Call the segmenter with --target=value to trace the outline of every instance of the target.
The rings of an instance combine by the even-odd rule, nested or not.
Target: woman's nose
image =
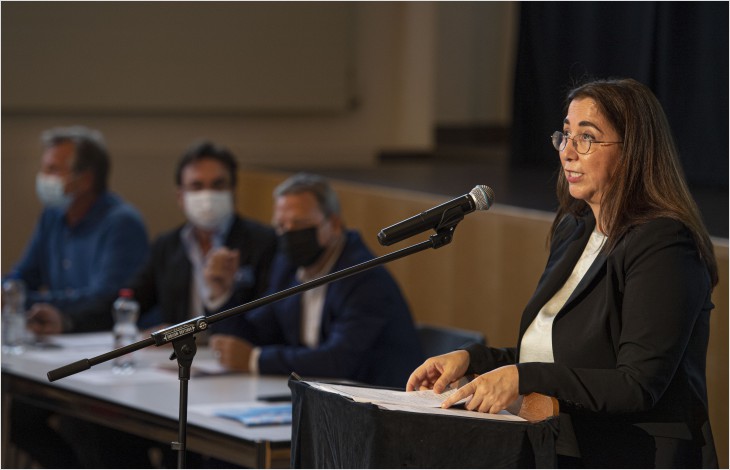
[[[572,142],[569,142],[563,150],[559,154],[560,159],[566,161],[572,161],[577,157],[577,153]]]

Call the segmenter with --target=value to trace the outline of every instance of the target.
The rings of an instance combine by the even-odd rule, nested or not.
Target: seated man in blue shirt
[[[402,387],[411,372],[409,368],[423,361],[420,344],[407,304],[394,280],[384,267],[377,267],[231,318],[224,334],[213,334],[209,344],[224,366],[237,370],[265,374],[288,374],[294,371],[303,376],[348,379],[374,385]],[[370,260],[373,256],[356,231],[346,229],[341,217],[337,195],[324,178],[314,175],[298,174],[283,182],[276,190],[273,223],[279,237],[280,252],[274,260],[269,291],[273,293],[345,268]]]
[[[111,305],[118,291],[145,260],[148,250],[147,234],[141,217],[135,209],[107,190],[110,161],[103,138],[99,132],[82,127],[50,129],[42,134],[43,151],[40,171],[36,178],[36,190],[44,208],[24,255],[7,277],[22,280],[27,285],[28,327],[37,335],[112,329]],[[10,411],[12,422],[11,440],[45,467],[76,468],[80,464],[64,440],[47,424],[51,412],[17,400]]]
[[[134,208],[107,190],[110,161],[101,133],[80,126],[54,129],[42,133],[44,149],[41,160],[41,167],[36,179],[36,190],[44,208],[24,255],[7,277],[24,280],[28,292],[27,301],[29,307],[28,326],[35,334],[52,334],[110,329],[112,325],[111,304],[118,291],[145,260],[148,250],[148,240],[144,224],[140,215]],[[87,304],[102,302],[107,307],[101,311],[88,310]]]

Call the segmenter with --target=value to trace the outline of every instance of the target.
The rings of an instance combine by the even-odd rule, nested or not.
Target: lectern
[[[291,455],[291,468],[554,468],[556,464],[555,443],[558,430],[557,413],[548,413],[549,417],[538,421],[504,421],[384,410],[372,404],[355,402],[348,398],[320,390],[298,380],[290,379],[289,386],[292,392],[293,413]]]

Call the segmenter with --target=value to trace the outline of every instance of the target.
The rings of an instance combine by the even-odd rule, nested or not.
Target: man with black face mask
[[[409,367],[420,364],[424,360],[409,309],[395,281],[382,266],[290,297],[233,318],[227,330],[233,334],[211,336],[210,345],[224,366],[237,370],[265,374],[288,374],[294,371],[303,376],[341,378],[374,385],[401,386],[410,373]],[[341,218],[337,196],[325,179],[315,175],[297,174],[276,187],[273,224],[279,238],[279,252],[273,261],[269,294],[372,259],[373,255],[365,245],[357,232],[345,228]]]

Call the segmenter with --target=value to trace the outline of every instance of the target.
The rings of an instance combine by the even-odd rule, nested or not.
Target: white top
[[[606,239],[604,234],[594,230],[590,237],[580,258],[577,262],[570,276],[560,290],[544,305],[526,331],[522,339],[520,351],[520,362],[554,362],[552,343],[552,327],[555,317],[564,305],[597,256]]]
[[[555,317],[562,308],[596,258],[606,239],[604,234],[594,230],[589,239],[580,258],[577,262],[571,274],[565,283],[543,307],[527,329],[522,339],[520,351],[520,362],[537,362],[554,363],[552,336],[552,328]],[[581,457],[577,442],[570,418],[566,413],[560,413],[560,432],[556,444],[556,452],[561,455]]]

